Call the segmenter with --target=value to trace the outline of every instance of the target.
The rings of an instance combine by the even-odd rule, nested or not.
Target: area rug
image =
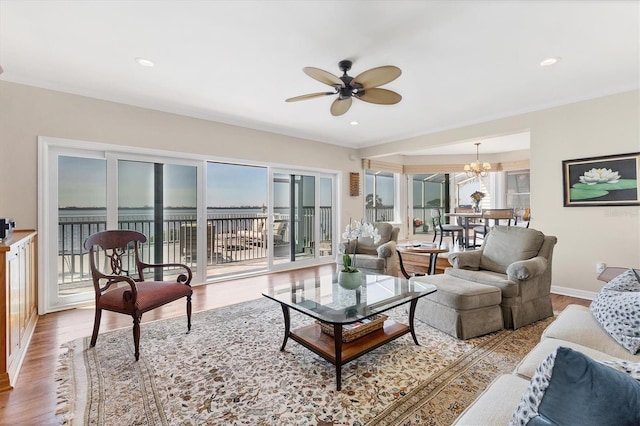
[[[60,406],[58,414],[64,424],[83,425],[405,425],[419,424],[448,425],[499,374],[512,371],[517,362],[534,346],[551,319],[516,330],[505,330],[465,341],[455,339],[416,320],[416,333],[421,346],[415,345],[410,335],[406,335],[343,366],[342,391],[335,391],[335,367],[290,339],[284,351],[280,351],[284,329],[282,312],[278,304],[267,298],[194,314],[191,334],[186,334],[186,319],[182,317],[141,324],[140,360],[135,362],[131,328],[102,333],[95,348],[89,348],[89,336],[64,344],[57,375]],[[292,327],[308,324],[312,319],[292,311]],[[397,308],[387,313],[392,319],[407,321],[405,309]]]

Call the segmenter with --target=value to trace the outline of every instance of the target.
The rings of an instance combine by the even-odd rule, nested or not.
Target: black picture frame
[[[563,174],[563,201],[565,207],[614,206],[631,206],[640,205],[640,152],[622,154],[567,160],[562,160]]]

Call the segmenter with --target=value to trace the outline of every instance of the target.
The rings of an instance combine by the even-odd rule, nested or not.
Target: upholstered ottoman
[[[500,305],[502,298],[501,291],[498,287],[476,283],[447,275],[438,274],[410,278],[414,280],[435,285],[439,290],[420,299],[416,307],[415,317],[431,326],[460,339],[468,339],[503,329],[503,319]]]

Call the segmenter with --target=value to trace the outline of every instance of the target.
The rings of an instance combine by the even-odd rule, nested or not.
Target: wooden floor
[[[18,379],[13,390],[0,393],[0,425],[59,425],[60,419],[56,417],[56,385],[54,378],[61,344],[80,337],[89,336],[92,330],[94,310],[90,307],[43,315],[39,319]],[[284,284],[297,280],[331,272],[336,267],[332,264],[317,267],[240,279],[194,287],[193,306],[194,312],[215,308],[260,298],[262,290],[272,285]],[[143,323],[159,319],[183,315],[185,311],[184,299],[143,315]],[[131,326],[131,318],[123,315],[104,312],[102,317],[101,332]],[[588,306],[591,301],[552,294],[554,312],[562,311],[568,304],[575,303]],[[143,326],[141,344],[144,345],[144,328]]]

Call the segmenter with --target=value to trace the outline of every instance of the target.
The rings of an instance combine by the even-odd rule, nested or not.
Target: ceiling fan
[[[321,69],[312,67],[302,68],[305,73],[316,80],[333,87],[336,91],[330,92],[320,92],[308,94],[286,99],[286,102],[292,102],[330,95],[338,95],[337,99],[332,103],[330,111],[333,116],[339,116],[345,114],[351,106],[353,97],[367,102],[378,104],[395,104],[401,101],[402,97],[396,92],[378,87],[394,80],[401,75],[401,71],[398,67],[389,65],[370,69],[359,74],[355,78],[346,74],[351,69],[352,61],[348,60],[339,61],[339,67],[343,72],[341,78]]]

